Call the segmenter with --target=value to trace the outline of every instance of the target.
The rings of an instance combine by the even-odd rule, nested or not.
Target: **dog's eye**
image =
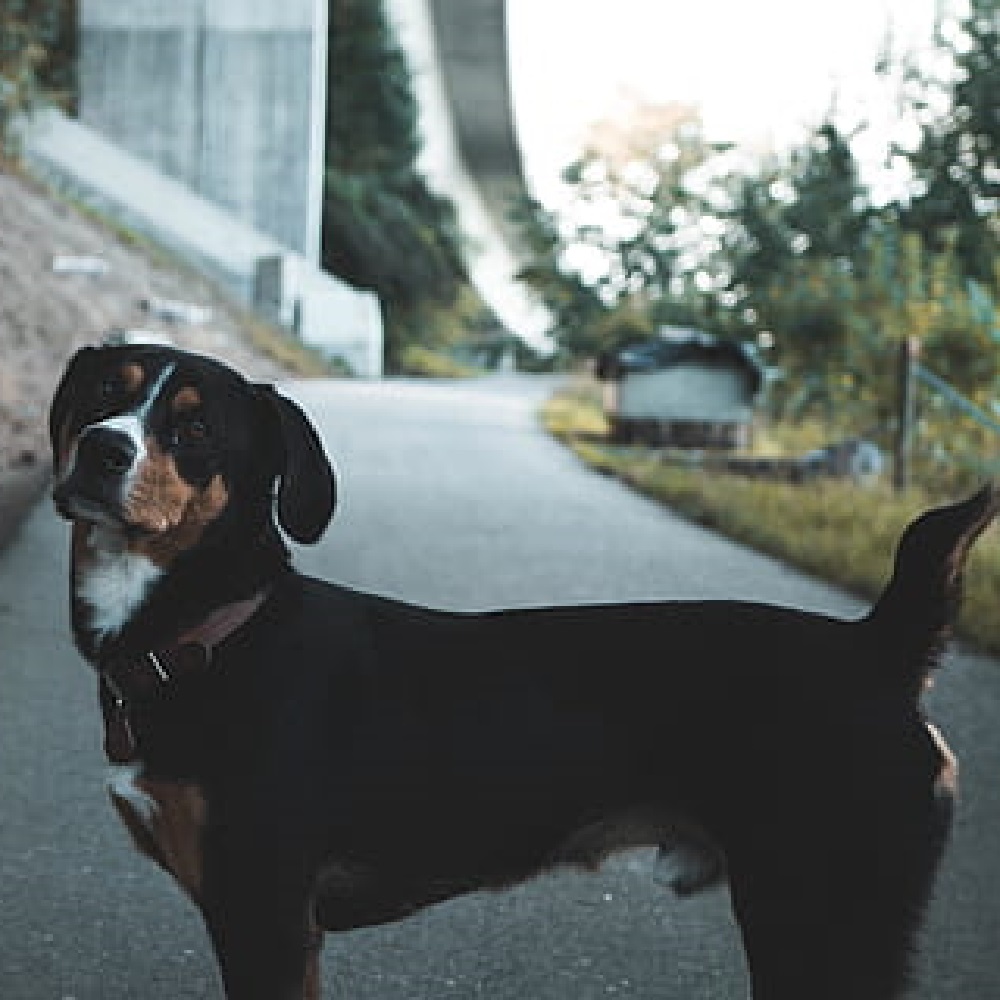
[[[172,431],[171,441],[174,446],[193,445],[205,441],[209,436],[209,429],[205,420],[199,417],[191,417],[177,424]]]
[[[114,375],[109,375],[95,383],[92,390],[93,396],[93,401],[91,405],[92,416],[96,418],[107,417],[123,404],[126,390],[120,378]]]
[[[116,376],[107,376],[98,382],[96,388],[96,394],[98,399],[103,403],[108,403],[117,397],[122,390],[121,380]]]

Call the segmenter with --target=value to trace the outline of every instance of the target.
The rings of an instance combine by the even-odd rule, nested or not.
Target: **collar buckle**
[[[172,677],[163,664],[160,658],[154,651],[150,650],[145,653],[146,658],[152,666],[156,675],[163,684],[169,683]]]
[[[251,619],[270,592],[266,588],[249,599],[221,607],[214,612],[199,626],[181,635],[174,644],[118,658],[110,658],[101,665],[102,701],[105,719],[105,751],[110,761],[125,764],[136,759],[139,749],[140,735],[135,730],[133,711],[151,702],[175,682],[204,672],[213,662],[215,649]]]

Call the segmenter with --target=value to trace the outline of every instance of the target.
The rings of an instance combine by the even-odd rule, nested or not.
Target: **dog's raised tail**
[[[908,525],[897,547],[893,576],[867,618],[871,625],[884,635],[885,652],[900,668],[918,692],[930,671],[936,667],[954,626],[961,604],[966,559],[974,543],[1000,511],[1000,490],[991,482],[963,502],[930,510]]]

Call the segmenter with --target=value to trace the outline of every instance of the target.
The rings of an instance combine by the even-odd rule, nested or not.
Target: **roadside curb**
[[[51,480],[51,468],[48,462],[40,462],[15,472],[8,477],[8,481],[0,485],[0,557],[14,539],[27,516],[41,500]]]

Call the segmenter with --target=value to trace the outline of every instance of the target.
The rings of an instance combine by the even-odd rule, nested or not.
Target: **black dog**
[[[919,699],[955,617],[965,554],[1000,506],[989,487],[964,503],[928,513],[909,527],[900,544],[893,578],[868,616],[846,622],[789,609],[737,602],[646,603],[465,614],[428,610],[331,585],[295,573],[278,527],[301,544],[318,540],[334,510],[334,476],[312,427],[294,403],[212,360],[157,346],[87,348],[72,358],[50,411],[58,510],[73,522],[72,589],[74,639],[99,676],[108,756],[121,766],[111,794],[139,847],[176,876],[204,914],[230,998],[318,997],[317,958],[322,933],[400,919],[428,904],[469,891],[508,886],[555,865],[595,866],[616,849],[640,844],[673,845],[690,864],[675,877],[678,890],[692,891],[724,864],[758,1000],[884,1000],[901,994],[908,957],[949,827],[956,765],[941,736],[922,716]]]

